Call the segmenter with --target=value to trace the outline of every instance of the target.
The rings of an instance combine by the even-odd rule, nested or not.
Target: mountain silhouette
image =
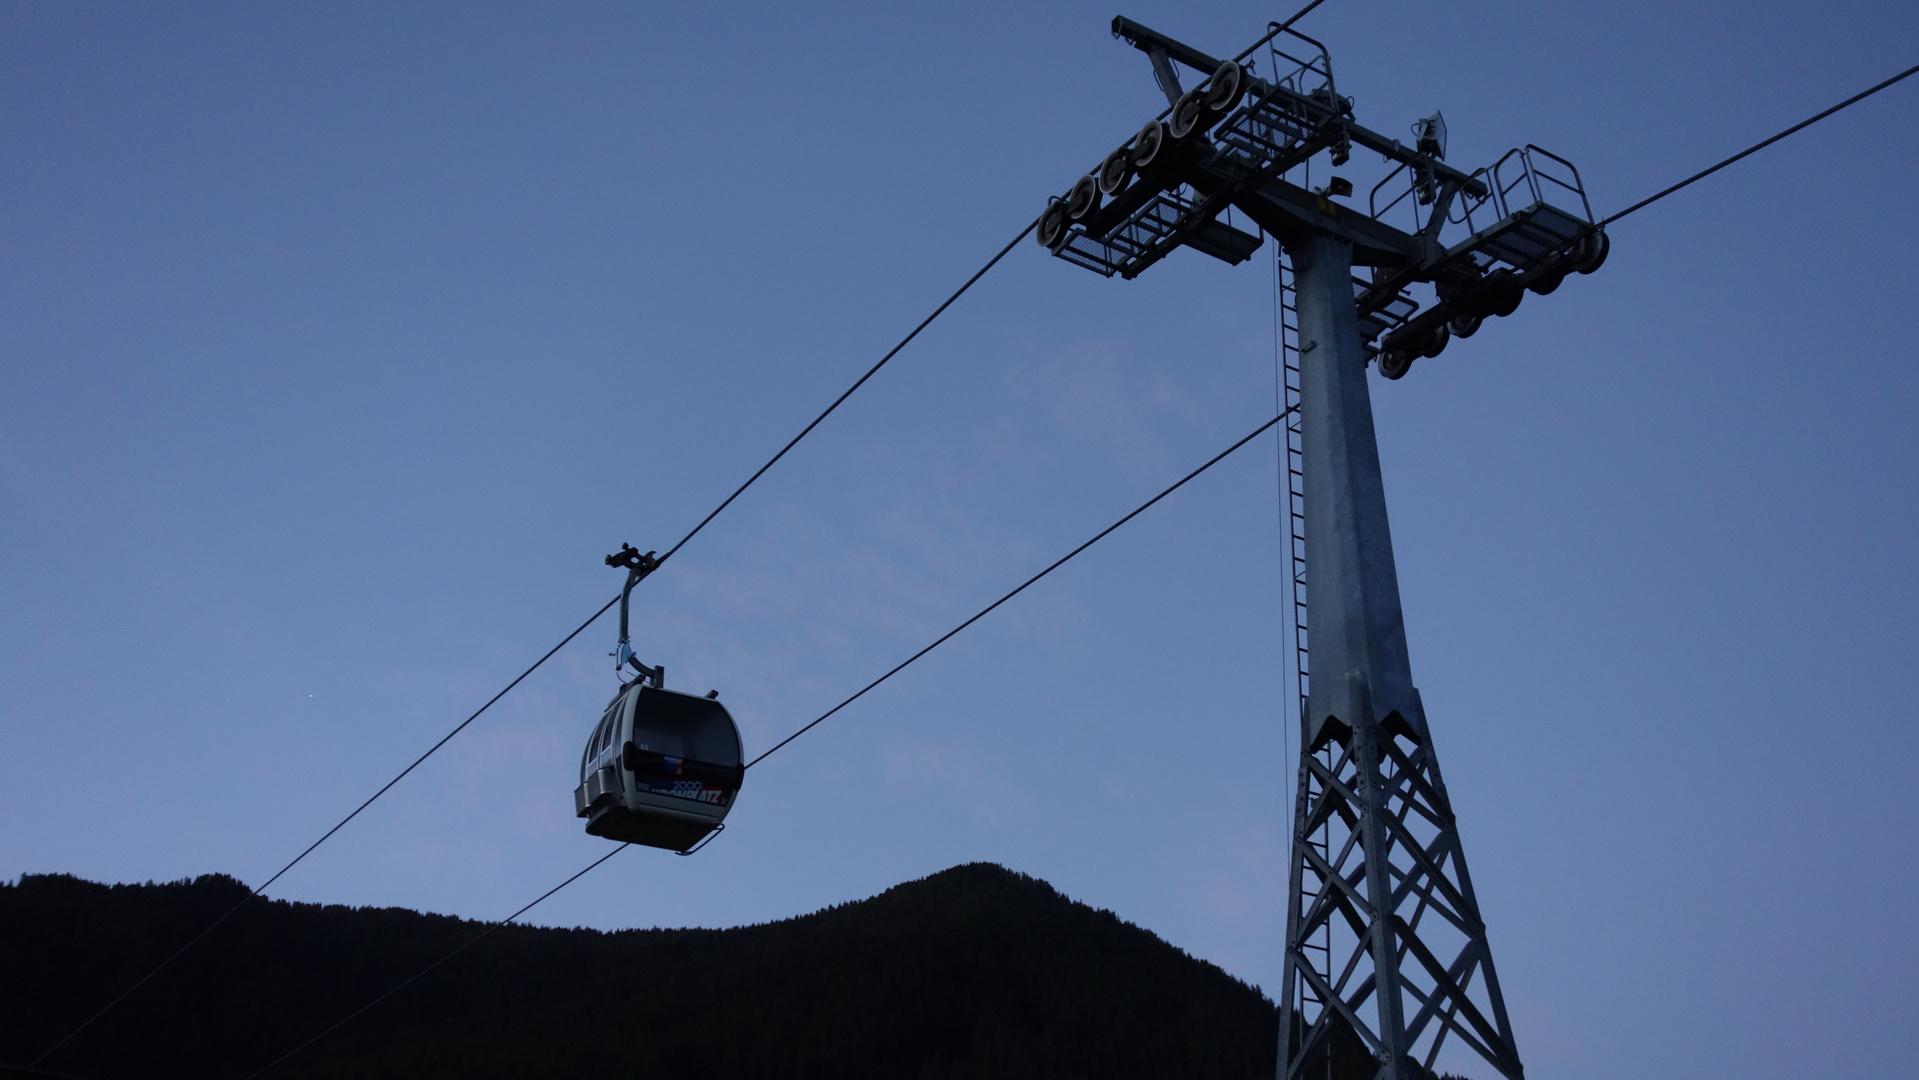
[[[991,864],[974,862],[903,884],[874,897],[783,921],[722,930],[597,930],[507,926],[273,1070],[268,1076],[487,1080],[512,1077],[753,1078],[804,1080],[995,1078],[1268,1078],[1274,1073],[1277,1011],[1259,991],[1114,915],[1065,898],[1045,882]],[[411,911],[255,900],[44,1065],[79,1076],[241,1080],[468,939],[486,924]],[[28,875],[0,890],[0,1060],[29,1061],[246,895],[246,886],[220,874],[169,884],[104,886],[64,875]]]

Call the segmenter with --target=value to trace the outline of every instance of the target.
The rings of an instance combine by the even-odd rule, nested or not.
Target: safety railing
[[[1402,163],[1390,172],[1372,188],[1369,198],[1369,216],[1385,223],[1389,213],[1410,198],[1411,228],[1404,230],[1414,234],[1423,229],[1430,219],[1421,215],[1422,202],[1415,197],[1420,189],[1419,177],[1411,167]],[[1397,194],[1382,207],[1379,202],[1382,193],[1397,183]]]
[[[1277,84],[1303,97],[1324,97],[1332,102],[1338,100],[1328,51],[1322,43],[1287,27],[1268,42],[1268,53]],[[1306,53],[1304,58],[1282,47],[1282,43]]]
[[[1577,201],[1577,211],[1588,225],[1593,222],[1591,208],[1577,168],[1563,158],[1532,144],[1509,151],[1491,166],[1478,169],[1472,177],[1485,185],[1485,195],[1460,199],[1451,220],[1476,232],[1516,213],[1544,204],[1560,209],[1552,197]]]
[[[1274,77],[1272,81],[1254,80],[1246,105],[1218,126],[1213,136],[1230,159],[1250,171],[1290,167],[1283,159],[1300,154],[1302,146],[1316,135],[1327,116],[1338,113],[1343,107],[1334,87],[1329,55],[1321,43],[1289,30],[1269,43],[1268,51]],[[1280,45],[1289,36],[1304,45],[1292,45],[1293,52]]]

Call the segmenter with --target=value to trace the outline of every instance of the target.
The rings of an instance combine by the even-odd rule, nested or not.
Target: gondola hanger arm
[[[620,596],[619,635],[616,651],[616,671],[623,671],[630,663],[640,674],[642,679],[650,680],[655,687],[664,687],[664,666],[649,667],[637,659],[630,646],[629,627],[629,611],[630,593],[639,582],[659,567],[663,560],[653,551],[642,553],[629,544],[623,542],[620,552],[605,557],[605,562],[609,567],[629,569],[628,576]]]

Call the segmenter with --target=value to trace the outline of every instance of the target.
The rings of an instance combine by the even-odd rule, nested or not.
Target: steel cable
[[[917,661],[1168,496],[1295,412],[1297,407],[1288,407],[1078,546],[827,711],[747,763],[749,769]],[[511,922],[630,845],[622,844],[542,895],[501,922],[489,924],[487,928],[247,1077],[254,1080],[409,986],[504,925]]]
[[[331,837],[446,744],[618,602],[617,594],[551,649],[279,871],[77,1027],[32,1061],[37,1066],[191,949]],[[710,523],[979,280],[1037,226],[1037,219],[1030,223],[919,324],[665,553],[659,559],[661,565]],[[1228,449],[886,673],[749,762],[750,768],[841,710],[1103,538],[1288,415],[1283,412]],[[1599,221],[1603,228],[1919,72],[1918,64]],[[1254,49],[1324,1],[1315,0],[1268,34]],[[472,940],[413,977],[417,978],[472,944]],[[585,873],[585,869],[532,903],[536,904]],[[363,1011],[407,984],[401,984],[359,1010]]]
[[[1066,554],[833,707],[795,731],[747,763],[747,769],[754,766],[858,699],[1014,597],[1213,466],[1295,411],[1297,407],[1289,407]]]
[[[245,1080],[254,1080],[407,987],[500,928],[513,922],[528,911],[622,851],[631,845],[623,843],[591,863],[503,920],[489,924],[477,934],[328,1027],[249,1075]]]
[[[1602,220],[1598,224],[1603,227],[1686,187],[1734,163],[1919,72],[1919,64],[1896,75],[1762,141],[1747,148]]]
[[[1282,22],[1269,24],[1268,32],[1263,36],[1234,57],[1234,62],[1242,62],[1252,55],[1256,50],[1265,45],[1323,3],[1326,0],[1313,0]],[[1279,73],[1275,71],[1274,75],[1276,79]]]
[[[304,859],[450,741],[499,700],[619,602],[617,594],[480,707],[266,881],[104,1006],[33,1060],[35,1067],[118,1005],[187,952]],[[681,549],[922,332],[1019,244],[1039,224],[1036,217],[788,442],[657,560],[657,567]]]
[[[617,597],[600,609],[388,782],[266,881],[250,890],[248,894],[173,953],[159,963],[106,1005],[29,1063],[35,1067],[90,1026],[191,949],[300,862],[425,761],[601,616],[617,601]]]
[[[1006,255],[1039,224],[1037,216],[983,266],[803,429],[774,455],[658,560],[662,564],[699,532],[877,372]]]

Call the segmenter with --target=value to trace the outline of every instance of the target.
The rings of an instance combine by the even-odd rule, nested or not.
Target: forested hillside
[[[503,929],[273,1072],[271,1076],[486,1080],[493,1077],[930,1078],[1269,1078],[1274,1070],[1276,1014],[1262,994],[1139,928],[1062,896],[1044,882],[989,864],[966,864],[873,897],[778,923],[724,930]],[[255,901],[45,1066],[84,1076],[239,1080],[467,939],[483,924],[409,911]],[[103,886],[59,874],[0,884],[0,1060],[27,1061],[246,894],[241,883],[219,875],[166,885]]]

